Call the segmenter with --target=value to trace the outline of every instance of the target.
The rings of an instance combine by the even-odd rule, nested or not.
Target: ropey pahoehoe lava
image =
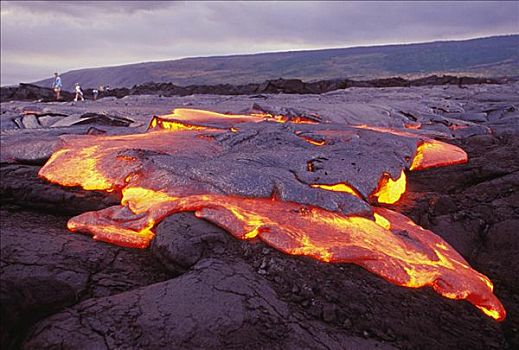
[[[494,294],[491,280],[476,271],[444,240],[432,232],[422,228],[403,215],[377,205],[384,202],[387,206],[398,201],[406,187],[406,172],[467,162],[467,154],[460,148],[425,136],[417,130],[400,130],[319,122],[301,117],[286,117],[267,114],[241,115],[228,115],[199,110],[176,109],[172,114],[153,118],[146,133],[111,136],[67,136],[62,139],[62,146],[40,171],[39,175],[49,181],[65,186],[79,186],[87,190],[118,191],[122,197],[121,204],[95,212],[86,212],[69,220],[68,229],[92,234],[95,239],[123,246],[145,248],[154,237],[153,227],[164,218],[174,213],[188,211],[223,228],[238,239],[258,239],[287,254],[308,256],[329,263],[354,263],[394,284],[414,288],[430,286],[442,296],[453,299],[465,299],[489,316],[501,322],[507,313]]]

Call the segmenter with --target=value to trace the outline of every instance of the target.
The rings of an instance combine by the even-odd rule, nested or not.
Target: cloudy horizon
[[[443,40],[460,40],[497,35],[515,34],[519,32],[519,2],[513,2],[255,2],[179,2],[143,1],[127,2],[55,1],[23,2],[1,1],[1,86],[49,78],[54,71],[64,72],[77,69],[176,59],[187,57],[242,54],[278,51],[287,51],[424,42]]]

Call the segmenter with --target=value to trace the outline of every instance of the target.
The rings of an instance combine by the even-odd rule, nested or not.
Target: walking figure
[[[76,83],[75,86],[75,91],[76,95],[75,96],[74,101],[77,101],[79,97],[82,100],[80,101],[84,101],[83,93],[79,84],[80,83]]]
[[[56,96],[56,100],[60,100],[60,95],[62,87],[62,82],[60,77],[58,73],[56,73],[58,72],[54,73],[55,79],[52,85],[52,87]]]

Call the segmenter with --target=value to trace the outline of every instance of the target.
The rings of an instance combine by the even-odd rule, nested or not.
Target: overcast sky
[[[519,1],[461,2],[276,2],[166,2],[154,1],[140,2],[38,1],[2,1],[1,6],[1,85],[48,78],[55,71],[63,72],[74,69],[197,56],[338,47],[394,43],[405,43],[449,39],[462,39],[502,34],[519,33]]]

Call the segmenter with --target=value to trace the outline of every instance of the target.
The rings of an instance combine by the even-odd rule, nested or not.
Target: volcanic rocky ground
[[[44,349],[230,348],[273,349],[508,349],[519,347],[519,265],[517,257],[519,250],[519,84],[515,84],[397,88],[355,88],[318,95],[290,95],[232,96],[194,95],[182,97],[129,96],[119,99],[108,97],[97,101],[49,103],[12,101],[1,104],[1,323],[1,348]],[[419,127],[429,134],[461,147],[470,155],[467,164],[408,173],[408,190],[398,203],[389,206],[443,237],[476,269],[493,280],[495,293],[507,309],[507,317],[501,324],[484,315],[467,302],[444,299],[429,288],[413,289],[395,286],[353,264],[332,264],[278,252],[263,243],[237,240],[221,229],[188,213],[174,214],[160,223],[150,249],[128,249],[92,240],[90,236],[68,232],[66,220],[85,211],[102,209],[119,202],[117,195],[56,186],[37,177],[38,171],[59,145],[60,134],[125,134],[145,131],[153,115],[166,114],[174,108],[199,108],[218,112],[299,115],[346,124],[365,124],[390,128]]]

